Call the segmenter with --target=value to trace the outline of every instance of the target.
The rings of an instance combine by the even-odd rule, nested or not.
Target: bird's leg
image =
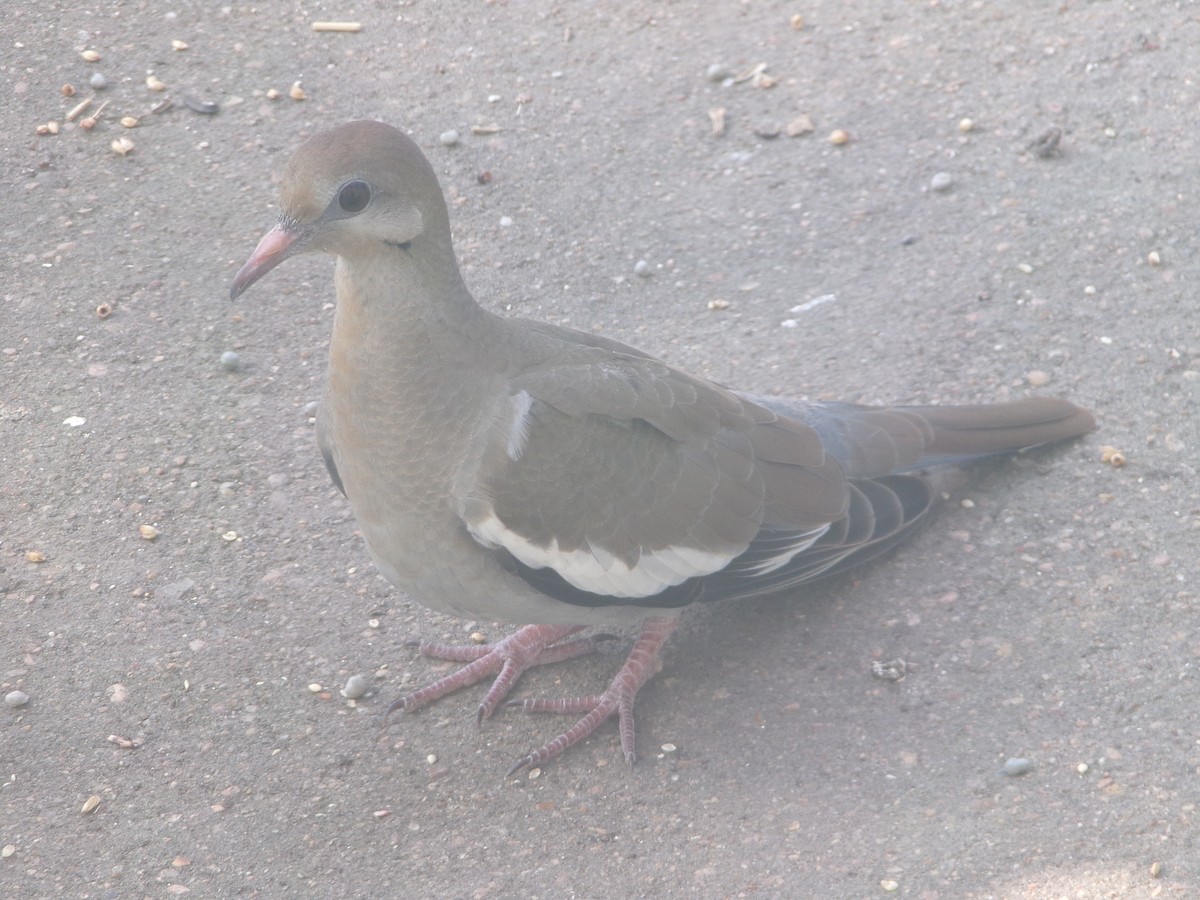
[[[632,765],[636,759],[635,734],[633,711],[636,695],[640,688],[661,669],[660,650],[677,625],[678,618],[649,618],[644,621],[638,638],[626,661],[602,695],[554,700],[541,699],[510,701],[507,705],[533,712],[586,713],[571,728],[516,762],[506,775],[511,776],[522,769],[540,765],[557,756],[592,733],[598,726],[616,712],[622,750],[628,764]]]
[[[565,638],[581,630],[580,626],[527,625],[498,643],[477,645],[453,645],[430,642],[413,642],[424,655],[467,663],[462,668],[443,678],[393,702],[385,713],[385,719],[397,710],[411,711],[456,690],[473,684],[494,673],[496,678],[479,706],[478,721],[490,717],[524,671],[534,666],[566,660],[593,652],[596,644],[592,638],[584,638],[558,643]]]

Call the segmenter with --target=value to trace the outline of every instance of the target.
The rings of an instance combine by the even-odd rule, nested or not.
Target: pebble
[[[341,695],[349,699],[358,699],[364,696],[369,689],[369,682],[367,678],[361,675],[357,674],[349,677],[345,685],[340,691]]]
[[[842,129],[836,129],[831,132],[828,138],[829,142],[837,146],[846,145],[850,140],[850,136],[848,132]]]
[[[11,708],[17,708],[23,706],[28,703],[29,699],[28,695],[22,691],[18,690],[14,690],[5,695],[4,700],[5,704]]]
[[[184,102],[188,109],[202,115],[213,115],[220,111],[219,104],[213,101],[201,100],[185,95]]]
[[[785,134],[789,137],[795,137],[811,133],[815,130],[811,118],[807,115],[801,115],[789,122],[785,128]]]
[[[311,419],[317,416],[320,406],[320,401],[311,401],[303,406],[302,414],[307,418]]]
[[[733,78],[735,73],[726,65],[719,63],[714,63],[709,65],[706,71],[706,78],[710,81],[718,83]]]
[[[1049,374],[1041,370],[1030,370],[1026,376],[1026,380],[1031,386],[1038,387],[1046,385],[1050,380]]]
[[[953,185],[953,178],[949,173],[943,172],[938,172],[931,177],[930,187],[933,191],[942,192],[949,190]]]
[[[448,147],[454,146],[459,142],[460,136],[458,130],[451,129],[441,133],[439,136],[439,140],[442,145]]]
[[[1016,777],[1024,775],[1030,772],[1034,769],[1034,764],[1032,760],[1025,758],[1010,758],[1005,761],[1002,768],[1003,774],[1010,777]]]
[[[223,369],[230,372],[237,371],[240,367],[240,357],[235,351],[226,351],[221,354],[220,363]]]
[[[633,271],[637,276],[645,278],[650,276],[652,273],[652,269],[649,263],[645,259],[640,259],[635,263]]]
[[[89,83],[92,88],[97,90],[101,90],[107,87],[107,78],[102,72],[95,72],[90,76]]]

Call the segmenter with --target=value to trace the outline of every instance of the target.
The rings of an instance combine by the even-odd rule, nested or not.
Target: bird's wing
[[[789,558],[817,541],[846,512],[850,492],[838,464],[826,455],[818,434],[810,427],[648,358],[591,348],[511,377],[502,401],[478,434],[455,494],[458,513],[478,543],[505,551],[527,570],[550,570],[565,583],[603,603],[652,597],[678,585],[719,572],[744,555],[765,527],[771,532],[773,559]]]

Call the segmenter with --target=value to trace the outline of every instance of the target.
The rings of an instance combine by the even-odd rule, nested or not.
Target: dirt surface
[[[24,691],[29,703],[0,711],[0,896],[507,897],[1193,897],[1200,890],[1197,551],[1199,547],[1196,116],[1200,26],[1192,3],[720,2],[428,3],[305,4],[291,13],[251,5],[9,4],[1,20],[4,271],[0,272],[0,692]],[[1095,409],[1099,431],[1074,444],[974,469],[920,536],[884,562],[788,597],[694,614],[667,647],[665,670],[639,698],[639,765],[626,769],[611,725],[533,778],[501,774],[564,723],[508,713],[476,729],[473,690],[380,729],[387,702],[445,667],[413,656],[404,639],[506,634],[508,626],[448,620],[402,597],[373,572],[349,511],[321,468],[308,415],[321,390],[333,302],[329,259],[296,258],[232,305],[227,284],[274,217],[278,174],[295,145],[318,129],[364,116],[406,128],[430,156],[446,190],[465,276],[485,306],[604,332],[735,387],[874,402],[977,402],[1048,392]],[[527,676],[521,695],[598,691],[618,664],[618,651]],[[64,120],[99,71],[108,103],[91,132]],[[352,706],[337,691],[352,673],[368,677],[372,692]],[[872,665],[901,658],[909,674],[897,683],[872,677]],[[311,21],[360,20],[361,33],[313,33]],[[216,116],[190,111],[186,97],[220,104]],[[1027,775],[1003,774],[1008,758],[1031,760]],[[1100,461],[1104,444],[1125,454],[1123,468]],[[713,64],[745,80],[711,80]]]

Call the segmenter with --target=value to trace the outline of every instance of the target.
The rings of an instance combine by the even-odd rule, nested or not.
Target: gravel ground
[[[0,693],[24,692],[28,704],[0,710],[0,895],[12,897],[742,897],[1188,897],[1200,891],[1197,686],[1198,404],[1196,153],[1200,20],[1192,3],[712,2],[305,3],[287,14],[261,6],[9,4],[0,23],[3,269],[0,276]],[[405,638],[505,634],[508,626],[455,621],[424,610],[379,579],[317,455],[308,414],[321,389],[333,301],[329,260],[298,258],[232,305],[228,283],[274,215],[278,173],[296,144],[317,129],[363,116],[406,128],[429,154],[447,192],[465,276],[485,306],[604,332],[735,387],[874,402],[974,402],[1041,393],[1066,395],[1096,411],[1101,427],[1084,441],[973,469],[920,536],[883,562],[785,598],[696,612],[667,647],[665,670],[640,697],[639,765],[624,767],[612,725],[531,779],[501,773],[563,723],[509,712],[476,729],[473,690],[380,728],[387,702],[444,667],[403,647]],[[615,652],[527,676],[522,693],[590,693],[609,678]],[[88,110],[65,122],[98,72],[108,83]],[[313,20],[360,20],[360,33],[313,33]],[[369,693],[352,705],[337,691],[355,673],[367,677]]]

